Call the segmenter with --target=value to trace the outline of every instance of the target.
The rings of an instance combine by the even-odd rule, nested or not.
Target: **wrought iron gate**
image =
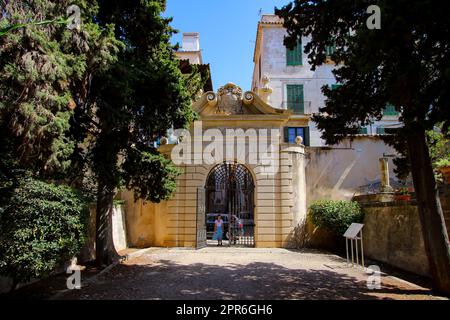
[[[206,185],[206,213],[209,235],[212,235],[213,226],[211,224],[219,214],[223,217],[224,223],[224,240],[228,240],[229,245],[251,246],[252,248],[255,244],[254,237],[255,222],[254,224],[254,183],[251,174],[247,168],[241,164],[229,162],[225,162],[222,164],[218,165],[212,169],[208,177]]]
[[[205,209],[205,189],[203,188],[198,188],[197,191],[197,211],[196,234],[196,248],[199,249],[205,247],[206,247],[207,241],[206,232]]]

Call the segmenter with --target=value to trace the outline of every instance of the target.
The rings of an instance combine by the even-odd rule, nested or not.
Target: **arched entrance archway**
[[[214,222],[218,214],[222,215],[224,222],[225,239],[230,245],[247,246],[252,247],[255,245],[254,236],[254,182],[250,171],[244,165],[234,162],[225,162],[215,166],[210,172],[206,181],[205,196],[206,203],[205,203],[207,234],[208,239],[212,238],[214,227]]]

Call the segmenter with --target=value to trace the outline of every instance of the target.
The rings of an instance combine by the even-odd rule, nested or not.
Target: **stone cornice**
[[[259,95],[251,91],[248,91],[243,94],[241,89],[237,86],[231,83],[229,83],[219,89],[217,94],[211,91],[205,93],[193,104],[193,108],[201,117],[212,116],[212,115],[223,118],[234,116],[238,116],[249,117],[253,115],[278,115],[290,117],[292,113],[290,110],[274,108],[262,100]]]

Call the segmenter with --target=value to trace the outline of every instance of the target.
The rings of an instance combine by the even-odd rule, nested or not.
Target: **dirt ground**
[[[98,277],[95,281],[83,286],[80,290],[68,290],[53,297],[55,299],[211,299],[384,299],[411,299],[416,300],[427,299],[444,299],[433,295],[430,289],[413,284],[384,273],[381,267],[381,288],[369,289],[367,285],[369,276],[364,270],[347,266],[344,259],[332,254],[315,251],[298,251],[282,249],[273,249],[209,247],[200,250],[178,249],[154,249],[140,256],[129,260],[115,267],[110,271]]]

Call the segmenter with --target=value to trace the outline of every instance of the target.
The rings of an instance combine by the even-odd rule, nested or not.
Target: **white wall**
[[[282,102],[286,100],[286,84],[303,84],[304,88],[304,97],[305,101],[311,101],[311,112],[317,112],[319,107],[323,105],[324,97],[321,91],[322,85],[330,85],[336,83],[335,79],[332,73],[333,66],[328,64],[319,67],[314,71],[311,70],[305,54],[302,55],[303,61],[303,66],[286,66],[286,49],[283,43],[283,39],[286,33],[284,28],[276,27],[263,28],[261,58],[262,75],[268,74],[271,80],[269,85],[273,88],[273,93],[271,99],[273,106],[279,108],[285,107]],[[301,40],[303,47],[309,40],[305,38]],[[257,85],[261,86],[258,80]]]
[[[195,65],[202,64],[201,54],[200,51],[196,52],[189,52],[179,51],[174,53],[176,55],[178,59],[183,60],[189,60],[189,63]]]
[[[183,33],[182,43],[182,47],[183,51],[198,51],[200,50],[200,46],[199,39],[200,38],[199,33]]]
[[[308,207],[314,200],[325,199],[351,199],[360,186],[364,186],[381,180],[381,172],[379,160],[385,154],[396,154],[396,152],[392,147],[388,146],[377,136],[360,136],[351,141],[347,139],[332,148],[307,148],[308,160],[306,164],[306,175],[307,199]],[[388,160],[390,179],[398,180],[394,173],[395,165],[390,157]]]

